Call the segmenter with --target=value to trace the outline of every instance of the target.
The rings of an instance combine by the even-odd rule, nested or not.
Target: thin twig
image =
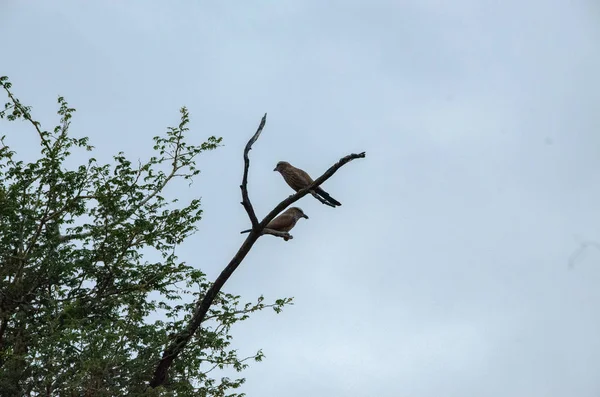
[[[279,306],[278,304],[264,304],[260,309],[256,307],[260,304],[257,304],[247,309],[242,309],[227,313],[230,315],[247,314],[249,313],[266,308],[273,308]],[[204,321],[206,321],[218,318],[222,316],[224,314],[215,314],[213,315],[206,315]],[[292,303],[288,303],[292,305],[294,304]]]
[[[177,171],[182,168],[182,165],[178,163],[180,156],[177,147],[170,172],[152,191],[138,203],[135,209],[130,213],[135,213],[161,192],[170,181],[172,179],[177,176]],[[76,239],[84,239],[90,236],[94,233],[94,230],[90,230],[85,232],[69,234],[68,235],[60,236],[60,241],[61,243]],[[129,219],[132,215],[126,215],[111,223],[108,227],[111,228],[116,226],[124,222]],[[137,183],[141,173],[141,168],[139,168],[135,181]],[[123,194],[129,194],[128,190]],[[180,139],[178,138],[177,144],[179,144]]]
[[[252,229],[256,230],[258,226],[258,220],[255,213],[252,205],[250,201],[247,188],[249,167],[250,163],[249,158],[249,152],[252,148],[252,146],[256,141],[259,137],[266,123],[267,114],[265,114],[262,118],[258,128],[256,132],[248,142],[245,147],[243,156],[244,160],[244,168],[242,184],[240,186],[242,194],[242,201],[241,203],[244,207],[250,219],[252,225]]]
[[[294,238],[287,232],[282,232],[272,229],[267,228],[265,227],[260,233],[261,235],[268,234],[283,238],[286,241]],[[251,232],[254,229],[248,229],[241,232],[240,233],[242,234]]]
[[[43,145],[44,145],[49,152],[51,149],[47,139],[44,136],[44,132],[41,131],[39,122],[33,120],[27,108],[19,102],[19,100],[15,98],[10,90],[4,86],[4,88],[15,107],[19,109],[25,119],[32,123],[38,133]]]
[[[286,242],[294,237],[287,232],[281,232],[276,230],[270,229],[265,227],[262,231],[260,235],[269,234],[278,237],[279,237],[283,238]]]

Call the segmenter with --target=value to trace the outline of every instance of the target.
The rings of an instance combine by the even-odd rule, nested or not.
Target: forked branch
[[[247,181],[249,166],[249,160],[248,153],[260,135],[266,123],[266,114],[264,115],[256,132],[248,142],[244,151],[244,171],[242,183],[240,187],[242,191],[242,204],[246,210],[252,223],[252,228],[248,236],[229,263],[206,292],[202,299],[198,301],[191,319],[184,329],[171,340],[156,368],[152,379],[149,384],[153,388],[165,384],[169,369],[173,362],[189,342],[202,323],[207,318],[207,314],[214,300],[225,283],[242,262],[260,236],[264,234],[270,234],[287,239],[294,238],[290,235],[286,236],[282,233],[266,228],[267,224],[286,208],[306,195],[312,190],[333,176],[342,166],[355,159],[365,157],[365,153],[351,154],[342,158],[309,186],[292,195],[278,204],[262,221],[258,222],[256,215],[249,199],[247,188]]]

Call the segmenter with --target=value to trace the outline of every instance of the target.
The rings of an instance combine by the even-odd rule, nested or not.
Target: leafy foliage
[[[288,298],[266,304],[261,296],[255,303],[240,303],[240,296],[220,293],[194,342],[172,367],[168,384],[151,391],[146,386],[166,344],[186,323],[198,299],[210,285],[201,271],[178,260],[174,248],[194,233],[202,214],[199,198],[182,205],[162,196],[166,186],[176,179],[190,180],[199,173],[194,159],[203,152],[216,149],[222,139],[212,136],[199,146],[185,142],[190,115],[185,107],[180,110],[180,125],[168,129],[165,135],[153,138],[155,155],[145,162],[133,163],[121,152],[114,156],[114,164],[99,164],[93,157],[77,167],[67,167],[73,160],[72,153],[93,152],[88,138],[73,138],[68,133],[74,111],[62,97],[58,97],[60,123],[51,131],[47,131],[31,116],[31,109],[14,97],[9,79],[0,76],[0,84],[9,97],[0,117],[8,121],[27,120],[39,135],[41,151],[39,158],[32,162],[21,161],[7,143],[6,135],[1,138],[0,159],[0,396],[38,395],[85,396],[151,395],[162,396],[235,396],[233,392],[245,379],[212,378],[211,370],[229,367],[241,372],[250,360],[261,361],[262,351],[242,359],[231,347],[230,326],[248,318],[249,314],[269,307],[278,312],[292,301]]]

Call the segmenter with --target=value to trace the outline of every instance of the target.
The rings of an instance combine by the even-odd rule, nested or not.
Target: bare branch
[[[263,128],[267,118],[265,113],[257,131],[247,144],[244,153],[245,166],[242,186],[243,204],[253,222],[253,227],[248,236],[232,259],[208,290],[202,299],[198,301],[191,319],[183,331],[175,336],[165,350],[162,357],[157,366],[149,386],[153,388],[160,386],[166,381],[169,369],[173,362],[189,342],[202,323],[206,320],[209,309],[220,290],[233,273],[239,266],[260,236],[264,234],[272,234],[284,238],[281,233],[266,229],[266,225],[283,210],[306,195],[316,187],[323,183],[336,173],[338,169],[354,159],[365,157],[365,152],[347,155],[341,159],[310,185],[279,203],[256,227],[252,218],[256,216],[248,198],[246,189],[249,164],[248,153],[254,143],[258,138]]]
[[[240,186],[242,193],[242,203],[250,219],[252,225],[252,229],[257,229],[258,225],[258,220],[255,213],[249,198],[247,187],[249,167],[250,163],[249,158],[249,152],[252,148],[252,146],[256,141],[259,137],[266,123],[267,114],[265,114],[262,118],[258,128],[256,132],[248,142],[245,147],[243,156],[244,160],[244,168],[242,184]]]
[[[272,229],[267,228],[265,227],[260,233],[260,235],[269,234],[279,237],[282,237],[286,241],[294,238],[290,234],[286,232],[282,232]],[[241,234],[248,233],[252,231],[252,229],[248,229],[241,232],[240,231]]]
[[[283,238],[286,242],[294,237],[287,232],[282,232],[267,228],[263,228],[261,235],[268,234],[278,237],[279,237]]]

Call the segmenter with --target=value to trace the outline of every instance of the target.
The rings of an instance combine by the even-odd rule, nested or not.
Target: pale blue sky
[[[344,154],[366,150],[368,158],[348,164],[323,187],[344,205],[333,210],[308,197],[298,203],[311,218],[298,224],[289,243],[271,237],[261,239],[226,287],[250,299],[262,293],[268,298],[295,296],[295,304],[280,315],[260,314],[233,330],[242,355],[262,347],[268,358],[245,372],[247,396],[383,396],[596,397],[600,392],[600,253],[591,251],[569,271],[568,258],[582,240],[600,240],[600,112],[600,7],[590,1],[557,1],[425,0],[209,2],[205,1],[6,1],[0,4],[1,74],[10,76],[15,92],[47,127],[53,124],[56,96],[64,95],[77,110],[72,133],[89,136],[104,161],[121,149],[134,159],[150,155],[151,138],[177,122],[179,106],[188,105],[192,119],[191,139],[198,143],[210,135],[223,136],[225,146],[200,158],[202,173],[191,188],[183,184],[173,193],[185,199],[201,194],[205,213],[199,230],[178,254],[214,279],[238,248],[249,220],[239,202],[243,147],[265,111],[269,113],[267,127],[251,154],[250,197],[261,216],[291,192],[272,168],[283,159],[317,176]],[[0,133],[8,134],[25,155],[35,155],[35,137],[27,127],[2,123]]]

